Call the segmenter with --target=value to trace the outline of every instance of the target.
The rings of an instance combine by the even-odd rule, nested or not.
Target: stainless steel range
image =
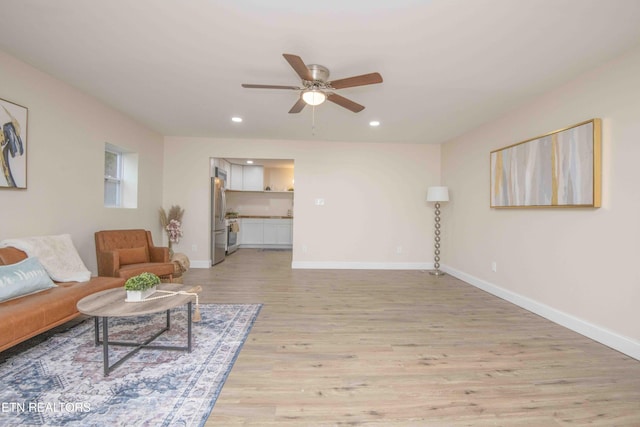
[[[238,239],[239,227],[239,222],[235,219],[226,219],[226,236],[227,234],[226,243],[226,255],[230,254],[234,252],[238,249],[239,243]]]

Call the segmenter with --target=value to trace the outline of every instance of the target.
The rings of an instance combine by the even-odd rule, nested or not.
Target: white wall
[[[249,192],[235,191],[226,193],[227,211],[234,211],[242,215],[277,216],[286,216],[288,212],[293,210],[293,196],[295,195],[290,192],[276,192],[272,191],[266,192]]]
[[[638,190],[640,149],[640,48],[618,59],[578,78],[498,120],[445,144],[442,150],[443,182],[451,188],[452,200],[444,210],[444,217],[451,219],[444,228],[443,260],[451,273],[640,359],[640,326],[638,306],[640,299],[640,273],[637,267],[640,254],[640,194]],[[603,121],[603,200],[601,209],[529,209],[501,210],[489,208],[489,151],[590,119],[600,117]],[[497,272],[490,271],[492,261],[497,262]]]
[[[295,160],[294,227],[293,267],[336,268],[428,268],[432,265],[433,251],[432,244],[433,210],[425,201],[427,186],[440,184],[440,146],[409,144],[373,144],[306,141],[226,140],[206,138],[166,137],[165,142],[164,206],[178,204],[185,208],[184,225],[184,237],[174,250],[186,253],[199,266],[205,266],[209,258],[209,157],[278,159],[283,158]],[[314,201],[319,198],[325,199],[325,206],[316,206]]]
[[[157,241],[162,239],[157,212],[161,204],[162,193],[161,189],[163,164],[162,137],[103,104],[73,88],[0,51],[0,97],[28,108],[27,172],[27,190],[0,189],[0,240],[6,238],[69,233],[84,262],[93,273],[97,274],[94,239],[94,232],[103,229],[128,228],[144,228],[152,230]],[[137,209],[108,209],[103,206],[104,152],[105,141],[139,153],[139,197]]]

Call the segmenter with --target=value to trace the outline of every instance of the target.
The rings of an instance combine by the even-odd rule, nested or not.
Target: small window
[[[129,208],[137,208],[138,180],[138,154],[120,148],[108,143],[105,144],[104,187],[104,207]]]
[[[115,150],[111,147],[107,147],[105,150],[104,196],[104,203],[105,207],[120,207],[122,203],[122,153]]]

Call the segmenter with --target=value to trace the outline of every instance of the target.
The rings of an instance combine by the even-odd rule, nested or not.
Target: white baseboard
[[[293,246],[288,244],[241,244],[240,246],[239,244],[239,249],[247,248],[252,249],[292,249]]]
[[[433,269],[433,262],[408,263],[378,262],[324,262],[302,261],[295,261],[291,263],[293,269],[358,269],[381,270],[428,270]]]
[[[211,260],[190,260],[190,268],[211,268]]]
[[[547,319],[616,350],[629,356],[640,361],[640,342],[593,324],[548,306],[544,304],[500,287],[471,275],[444,265],[441,269],[451,275],[491,294],[510,302]]]

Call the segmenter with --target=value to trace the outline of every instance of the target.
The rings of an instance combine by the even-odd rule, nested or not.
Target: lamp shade
[[[427,194],[427,202],[445,202],[449,201],[448,187],[442,186],[436,186],[434,187],[429,187]]]
[[[302,93],[302,97],[305,102],[309,105],[315,106],[321,104],[326,100],[326,96],[323,92],[315,90],[308,90]]]

